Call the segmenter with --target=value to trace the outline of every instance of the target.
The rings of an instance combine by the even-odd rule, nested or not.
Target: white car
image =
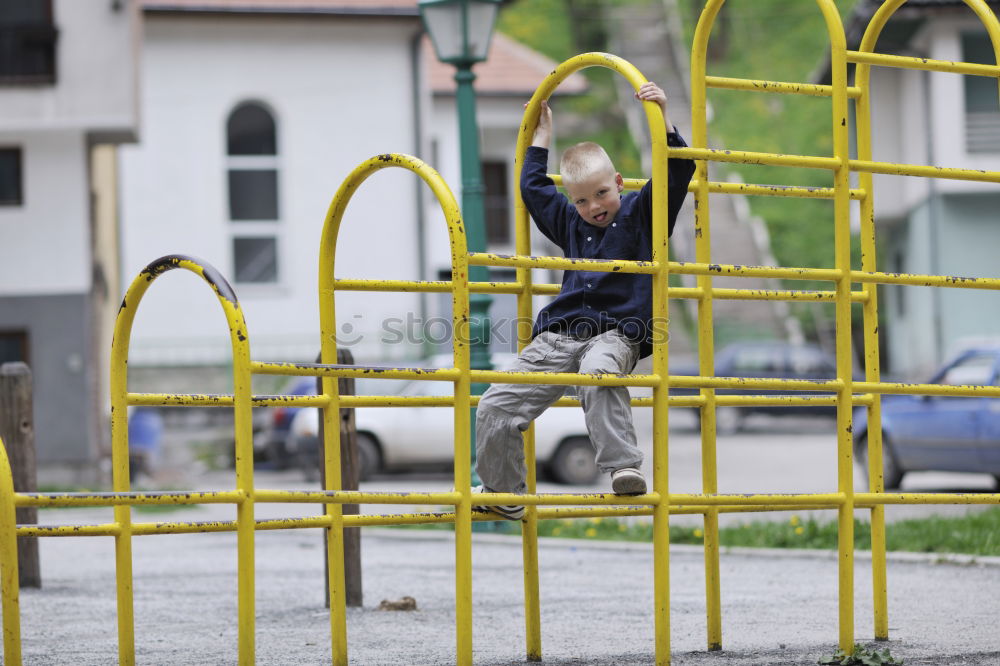
[[[377,472],[434,467],[446,469],[452,465],[454,453],[454,413],[451,407],[374,407],[356,409],[355,418],[362,480]],[[540,472],[546,472],[555,481],[568,484],[591,484],[598,478],[599,472],[594,460],[595,454],[588,436],[582,409],[578,406],[549,408],[535,421],[535,448]],[[317,409],[300,409],[291,423],[291,440],[307,477],[314,477],[318,472],[317,434],[319,418]],[[406,385],[399,395],[414,396],[452,396],[453,383],[415,380]]]

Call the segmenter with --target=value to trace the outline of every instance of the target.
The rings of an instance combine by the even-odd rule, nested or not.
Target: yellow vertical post
[[[874,633],[876,640],[888,640],[887,576],[885,532],[885,506],[877,503],[871,510],[871,536]],[[855,103],[857,150],[859,160],[872,160],[870,65],[861,62],[855,66],[855,85],[861,92]],[[878,340],[877,284],[865,283],[863,289],[867,297],[863,307],[865,358],[865,377],[868,382],[880,382],[880,358]],[[883,461],[884,456],[881,423],[881,394],[874,394],[872,403],[867,407],[869,490],[876,493],[884,492]],[[865,194],[861,204],[861,270],[874,272],[876,268],[873,177],[869,171],[859,173],[859,185]],[[882,6],[870,22],[860,46],[861,51],[871,51],[888,17],[904,0],[891,0]]]
[[[460,373],[454,384],[454,486],[461,496],[455,511],[456,605],[456,663],[462,666],[472,666],[472,532],[470,424],[471,419],[470,336],[470,306],[468,276],[468,249],[460,211],[449,191],[447,200],[439,191],[438,197],[449,224],[452,262],[453,362]]]
[[[19,597],[19,580],[14,489],[12,472],[5,447],[0,439],[0,595],[2,599],[3,634],[3,663],[12,666],[18,666],[22,663]]]
[[[337,363],[334,266],[337,235],[343,212],[353,191],[370,174],[368,162],[354,170],[341,185],[329,206],[321,238],[318,272],[318,288],[321,338],[321,364],[333,364]],[[326,552],[332,661],[337,666],[348,665],[346,594],[342,504],[328,502],[323,508],[331,523],[326,530]],[[339,412],[339,385],[337,377],[323,377],[321,381],[324,395],[330,398],[330,404],[323,408],[324,458],[325,490],[332,491],[342,490]]]
[[[713,0],[704,7],[696,28],[691,59],[692,147],[707,148],[707,110],[706,87],[708,39],[717,14],[724,0]],[[704,549],[707,637],[707,648],[711,651],[722,649],[721,590],[719,552],[718,509],[707,509],[704,515]],[[717,473],[717,439],[715,389],[703,388],[700,393],[706,400],[700,411],[701,427],[702,474],[703,494],[714,494],[718,492]],[[697,285],[701,291],[698,306],[698,333],[699,375],[714,376],[714,326],[712,280],[707,274],[697,277]],[[711,263],[711,248],[708,161],[698,161],[695,176],[697,187],[695,194],[695,230],[696,262]]]
[[[238,638],[238,658],[240,666],[251,666],[255,660],[255,511],[251,400],[252,382],[248,336],[234,296],[231,301],[221,299],[230,324],[233,359],[233,394],[236,486],[241,496],[237,509],[238,604],[239,625]]]
[[[837,375],[842,385],[838,391],[836,412],[837,420],[838,490],[844,496],[839,508],[838,523],[839,600],[840,648],[847,652],[853,652],[854,638],[853,616],[854,516],[852,438],[851,277],[850,191],[849,148],[846,67],[846,40],[838,10],[832,0],[817,0],[824,15],[831,43],[833,156],[840,163],[834,172],[835,269],[841,272],[835,283],[836,359]]]
[[[522,526],[522,554],[525,603],[526,657],[527,661],[542,661],[540,617],[539,565],[538,550],[538,515],[536,505],[527,506]],[[526,107],[515,150],[514,172],[515,192],[514,197],[515,251],[517,255],[527,256],[531,254],[530,239],[530,219],[520,193],[520,174],[527,148],[531,143],[537,123],[541,99],[538,91]],[[517,332],[519,353],[531,338],[533,316],[532,299],[532,273],[530,268],[518,267],[516,271],[516,281],[523,286],[517,296]],[[533,422],[524,435],[525,457],[528,464],[527,493],[537,493],[537,477],[534,428]]]
[[[460,375],[454,384],[454,437],[455,441],[454,472],[455,487],[461,496],[455,515],[456,599],[456,663],[462,666],[472,665],[472,619],[471,480],[470,423],[471,418],[470,379],[469,296],[468,287],[467,254],[462,230],[460,246],[454,239],[452,245],[452,293],[455,367],[460,370]]]
[[[652,277],[652,297],[653,345],[652,372],[659,380],[653,391],[653,489],[660,497],[653,510],[655,636],[656,663],[662,666],[670,664],[670,589],[669,536],[668,429],[668,291],[669,266],[668,225],[668,195],[669,183],[667,161],[669,152],[666,140],[666,128],[661,108],[653,102],[643,102],[650,130],[652,147],[652,261],[658,266]],[[637,71],[635,76],[627,76],[637,90],[645,80]]]
[[[148,282],[141,282],[137,279],[127,293],[117,317],[112,345],[110,369],[111,434],[112,446],[112,489],[116,492],[129,491],[127,392],[127,363],[130,331],[141,293],[148,287]],[[114,508],[114,518],[119,530],[115,537],[116,591],[119,664],[123,666],[134,665],[134,618],[132,584],[132,563],[130,506],[117,504]]]

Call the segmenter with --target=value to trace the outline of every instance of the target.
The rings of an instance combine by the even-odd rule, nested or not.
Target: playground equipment
[[[112,355],[113,493],[14,493],[5,454],[0,448],[0,573],[3,601],[4,664],[21,662],[15,536],[108,536],[115,537],[120,664],[134,664],[131,538],[162,533],[237,531],[239,662],[254,662],[254,534],[256,530],[326,528],[333,662],[346,665],[348,659],[343,556],[343,527],[441,522],[455,524],[456,662],[471,664],[471,521],[493,519],[473,512],[473,506],[520,503],[529,507],[522,525],[527,659],[542,659],[536,525],[539,518],[653,515],[655,657],[658,664],[670,663],[669,562],[669,514],[704,514],[708,648],[722,649],[718,527],[719,512],[812,509],[836,509],[839,519],[839,645],[848,652],[853,649],[854,509],[867,507],[872,513],[875,632],[878,638],[888,638],[883,507],[887,504],[1000,503],[1000,494],[884,493],[879,428],[870,430],[870,492],[856,494],[852,483],[851,408],[864,404],[871,423],[880,423],[879,395],[885,393],[1000,397],[1000,387],[884,383],[879,380],[876,284],[888,284],[999,290],[1000,280],[877,272],[875,262],[872,173],[1000,182],[1000,173],[871,161],[869,69],[875,65],[1000,77],[1000,67],[873,54],[879,33],[904,0],[887,0],[872,19],[859,51],[847,51],[841,19],[832,0],[817,0],[831,41],[832,86],[708,77],[705,57],[709,33],[723,0],[708,0],[695,33],[692,60],[693,137],[689,149],[667,148],[662,115],[652,103],[644,105],[652,136],[654,203],[652,260],[648,262],[588,260],[529,256],[529,220],[522,202],[516,201],[516,256],[468,253],[457,203],[438,173],[416,158],[396,154],[378,155],[355,168],[336,193],[325,220],[320,250],[319,297],[322,348],[320,364],[250,361],[249,334],[233,289],[212,267],[175,254],[152,262],[130,285],[117,320]],[[556,291],[557,285],[532,284],[530,268],[644,273],[653,276],[654,316],[666,320],[668,297],[698,300],[700,377],[669,377],[666,339],[655,345],[652,374],[627,376],[474,371],[469,367],[469,292],[516,293],[521,327],[529,327],[532,295]],[[654,395],[633,402],[653,409],[653,491],[633,498],[602,494],[537,494],[532,433],[525,436],[528,495],[470,493],[470,383],[474,381],[651,387]],[[198,273],[215,292],[228,321],[233,353],[233,394],[226,395],[128,393],[125,372],[131,326],[140,300],[155,279],[173,268]],[[716,483],[716,406],[750,404],[816,404],[818,399],[837,408],[838,488],[831,492],[789,495],[719,495]],[[353,193],[372,173],[390,167],[409,169],[428,184],[445,213],[451,245],[452,280],[438,282],[335,279],[333,270],[339,224]],[[454,492],[396,494],[340,490],[339,408],[410,403],[454,409],[455,439]],[[836,305],[837,379],[826,382],[714,377],[712,301],[729,298],[829,301]],[[213,492],[130,492],[126,407],[172,405],[233,408],[235,417],[236,488]],[[454,367],[435,369],[359,367],[336,365],[334,294],[335,290],[421,290],[452,294]],[[709,193],[737,193],[767,196],[828,198],[834,202],[835,266],[824,270],[711,264]],[[706,88],[711,87],[831,98],[832,157],[796,156],[707,149]],[[322,408],[326,428],[325,490],[314,492],[257,489],[253,481],[250,407],[280,405]],[[694,158],[699,166],[691,186],[696,200],[696,263],[668,262],[665,220],[667,156]],[[703,493],[670,494],[667,483],[668,409],[670,405],[701,408]],[[743,162],[830,170],[833,188],[713,183],[707,177],[707,161]],[[528,105],[517,145],[517,166],[531,138],[540,103],[572,72],[591,66],[609,67],[637,88],[646,80],[633,66],[611,55],[590,53],[565,61],[541,83]],[[453,397],[431,398],[338,395],[335,378],[365,376],[453,382]],[[114,522],[104,526],[15,527],[14,506],[115,506]],[[142,504],[192,504],[227,503],[237,505],[237,520],[206,525],[191,523],[132,523],[131,506]],[[252,396],[250,381],[253,374],[322,376],[322,396]],[[720,289],[712,286],[714,275],[820,280],[834,283],[830,291]],[[456,507],[452,513],[344,516],[343,503],[434,504]],[[866,381],[852,382],[850,325],[852,302],[864,306]],[[325,515],[283,520],[254,520],[256,503],[323,503]],[[468,283],[468,265],[515,267],[515,283]],[[851,200],[860,201],[863,251],[860,271],[851,266],[849,208]],[[829,392],[829,397],[716,395],[715,389],[736,387],[766,390]],[[1000,56],[1000,25],[982,0],[964,0],[980,18]],[[858,159],[849,159],[848,100],[856,102]],[[667,288],[669,271],[697,276],[696,288]],[[669,385],[701,389],[698,396],[669,398]],[[847,84],[847,63],[857,64],[855,85]],[[849,173],[859,172],[859,188],[850,188]],[[627,187],[640,187],[643,181],[628,179]]]

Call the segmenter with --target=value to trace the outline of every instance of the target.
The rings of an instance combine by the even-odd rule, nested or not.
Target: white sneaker
[[[641,472],[637,468],[631,467],[616,470],[611,474],[612,489],[615,494],[624,495],[637,495],[646,493],[647,489],[645,480]]]
[[[479,505],[472,507],[474,511],[494,513],[508,520],[517,521],[522,519],[525,511],[525,507],[516,505]],[[484,486],[477,486],[473,488],[473,493],[493,493]]]

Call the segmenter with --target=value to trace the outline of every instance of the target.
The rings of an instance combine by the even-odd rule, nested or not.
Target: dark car
[[[887,489],[898,488],[905,473],[909,471],[940,471],[985,473],[993,475],[1000,485],[1000,398],[987,397],[906,395],[884,394],[881,399],[884,468],[884,484]],[[938,371],[929,382],[934,384],[996,386],[1000,383],[1000,347],[979,347],[964,351]],[[867,410],[859,408],[854,415],[855,457],[867,474],[868,454]]]
[[[720,377],[809,380],[830,380],[836,378],[836,358],[815,345],[796,345],[780,341],[747,341],[729,344],[715,353],[715,376]],[[775,415],[801,415],[805,414],[835,416],[835,407],[828,405],[799,405],[795,406],[751,405],[746,407],[726,406],[716,407],[717,430],[722,433],[730,433],[739,431],[748,415],[757,413]],[[771,395],[832,395],[828,392],[792,391],[766,391],[755,389],[716,389],[716,395],[750,394]],[[672,364],[670,370],[672,375],[699,376],[698,366]],[[678,388],[670,388],[671,395],[695,395],[699,393],[698,389]],[[855,371],[856,379],[860,375]]]
[[[274,407],[263,410],[263,423],[254,437],[255,459],[268,462],[276,469],[285,469],[295,464],[295,455],[288,450],[288,437],[290,424],[299,407]],[[296,377],[291,380],[280,394],[287,395],[302,396],[316,394],[316,377]]]

